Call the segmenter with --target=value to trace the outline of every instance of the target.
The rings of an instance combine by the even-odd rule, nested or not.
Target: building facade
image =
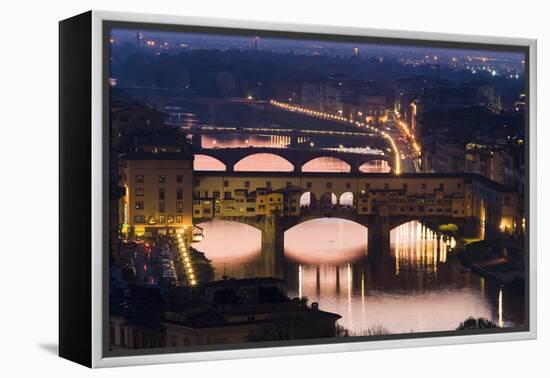
[[[122,179],[125,191],[123,199],[122,226],[122,232],[130,238],[137,236],[151,236],[155,234],[166,234],[171,233],[178,229],[192,228],[193,184],[193,155],[184,153],[163,153],[141,152],[127,154],[124,158]]]

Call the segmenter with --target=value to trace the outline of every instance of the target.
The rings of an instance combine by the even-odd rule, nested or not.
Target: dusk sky
[[[354,54],[354,48],[358,48],[359,54],[366,54],[373,56],[412,57],[426,55],[437,56],[443,61],[452,59],[454,57],[458,59],[470,57],[475,59],[483,57],[491,60],[506,61],[520,64],[524,58],[523,53],[457,49],[445,48],[435,48],[406,46],[382,44],[367,44],[361,43],[279,38],[264,38],[259,33],[258,50],[269,50],[282,53],[293,52],[308,54],[336,55],[349,56]],[[153,40],[157,43],[162,44],[167,43],[165,49],[180,48],[198,49],[202,48],[213,49],[240,49],[247,50],[254,47],[254,36],[245,36],[179,32],[159,32],[144,30],[139,31],[145,44],[149,40]],[[113,29],[111,37],[116,43],[136,43],[136,29]]]

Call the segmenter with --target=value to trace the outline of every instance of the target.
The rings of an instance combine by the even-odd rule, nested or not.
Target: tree
[[[439,229],[441,232],[455,234],[458,230],[458,226],[455,224],[449,223],[451,224],[444,224],[439,226]]]
[[[470,317],[463,322],[461,322],[457,329],[458,330],[467,330],[486,329],[495,328],[499,327],[495,323],[488,319],[482,317],[478,318]]]

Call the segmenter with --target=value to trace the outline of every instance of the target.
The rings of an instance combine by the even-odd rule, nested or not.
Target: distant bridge
[[[286,128],[246,127],[223,126],[209,125],[201,125],[199,126],[190,127],[182,126],[180,129],[194,135],[232,135],[236,134],[263,135],[272,135],[296,137],[301,137],[305,138],[310,137],[330,137],[353,138],[359,140],[383,140],[378,133],[370,132],[342,131],[336,128],[332,130],[290,129]],[[386,141],[382,145],[387,146]]]
[[[239,104],[261,109],[265,109],[268,105],[267,101],[246,97],[196,97],[191,95],[185,91],[175,89],[140,87],[117,87],[117,89],[131,91],[134,97],[139,100],[140,99],[154,105],[161,106],[180,106],[182,107],[186,105],[197,106],[201,108],[206,112],[210,114],[214,114],[218,107],[230,104]]]
[[[359,169],[363,164],[374,161],[386,161],[391,166],[393,159],[386,155],[378,154],[364,154],[348,152],[342,152],[337,150],[305,149],[275,148],[261,148],[249,147],[247,148],[231,148],[209,149],[202,149],[196,152],[196,155],[203,155],[211,157],[221,162],[225,165],[227,172],[233,172],[236,164],[247,157],[257,154],[262,154],[266,153],[278,156],[289,162],[293,167],[293,172],[301,172],[304,165],[309,162],[317,158],[324,157],[336,158],[350,166],[350,173],[360,173]]]

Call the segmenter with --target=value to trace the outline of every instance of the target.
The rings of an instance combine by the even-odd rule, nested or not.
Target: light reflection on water
[[[375,263],[369,262],[367,246],[367,228],[346,220],[333,218],[325,218],[300,224],[285,233],[285,277],[287,281],[289,296],[307,297],[312,302],[318,302],[320,309],[342,315],[339,323],[355,334],[361,334],[370,327],[382,325],[393,333],[453,330],[469,316],[492,318],[500,326],[510,326],[522,322],[522,295],[489,284],[475,274],[461,271],[459,263],[451,250],[452,240],[438,240],[434,232],[416,222],[410,222],[392,230],[390,248],[386,259]],[[205,231],[205,240],[194,245],[203,252],[213,261],[217,279],[224,275],[238,278],[261,276],[261,235],[249,226],[231,222],[214,221],[201,224]]]
[[[200,170],[201,171],[225,171],[226,167],[224,163],[212,157],[205,155],[199,154],[195,154],[194,159],[194,170],[196,171]]]
[[[234,135],[226,136],[228,135],[221,136],[203,135],[201,138],[201,144],[202,148],[237,148],[250,147],[273,148],[285,148],[290,142],[290,136],[284,136],[254,135]]]
[[[345,173],[349,173],[351,168],[350,165],[339,159],[332,157],[320,157],[312,160],[303,165],[302,172],[330,172]]]
[[[307,221],[296,226],[286,231],[285,236],[285,258],[299,263],[308,264],[337,264],[343,261],[355,261],[365,256],[367,252],[368,231],[365,227],[359,224],[348,220],[340,219],[336,222],[333,218],[321,218]]]
[[[390,172],[390,167],[387,161],[383,160],[376,160],[374,161],[368,162],[363,164],[359,167],[359,171],[365,173],[378,173],[376,172],[386,173]]]
[[[285,159],[279,156],[273,154],[265,153],[259,153],[246,157],[237,163],[234,168],[235,171],[252,171],[285,172],[292,172],[294,169],[293,165]]]

